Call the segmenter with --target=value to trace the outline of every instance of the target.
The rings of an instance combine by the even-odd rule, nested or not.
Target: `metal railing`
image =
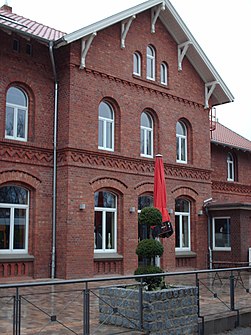
[[[131,334],[148,334],[144,327],[143,317],[144,311],[143,295],[144,287],[144,277],[159,276],[164,278],[165,282],[176,286],[183,285],[195,286],[197,290],[197,300],[198,334],[204,334],[205,320],[229,313],[235,313],[235,327],[240,324],[240,313],[247,310],[251,310],[251,300],[250,291],[251,279],[250,267],[242,267],[234,268],[177,272],[171,272],[153,275],[124,276],[80,279],[76,280],[54,280],[4,284],[0,284],[0,335],[24,335],[33,334],[61,335],[76,334],[80,335],[101,334],[122,334],[127,332]],[[99,288],[133,285],[138,292],[138,323],[130,329],[123,327],[119,328],[107,325],[99,319],[99,304],[102,299],[99,294]],[[109,306],[113,315],[124,314],[120,310],[120,306],[112,306],[109,301]],[[126,315],[127,321],[133,323]]]

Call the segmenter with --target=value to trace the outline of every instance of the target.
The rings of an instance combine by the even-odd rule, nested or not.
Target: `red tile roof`
[[[216,128],[213,132],[212,130],[212,135],[211,142],[219,144],[233,148],[235,148],[246,151],[251,151],[251,141],[245,138],[231,130],[224,126],[218,122],[216,124]]]
[[[8,29],[13,30],[17,30],[25,34],[32,35],[36,38],[51,41],[56,40],[60,38],[66,34],[62,32],[31,20],[23,17],[19,15],[12,13],[12,8],[5,5],[0,8],[0,26],[4,26]]]

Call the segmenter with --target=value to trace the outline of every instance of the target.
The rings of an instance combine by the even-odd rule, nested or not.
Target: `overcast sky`
[[[235,98],[234,102],[217,107],[217,118],[222,124],[243,136],[251,140],[251,105],[249,99],[251,95],[251,64],[250,60],[251,50],[251,41],[250,37],[251,27],[251,0],[212,0],[208,1],[204,0],[171,0],[172,5],[174,6],[178,13],[232,93]],[[68,1],[56,0],[45,0],[41,1],[31,0],[0,0],[0,6],[7,2],[13,8],[13,12],[28,18],[65,32],[70,33],[92,23],[123,10],[143,2],[139,0],[97,0],[93,1],[85,0],[72,0]]]

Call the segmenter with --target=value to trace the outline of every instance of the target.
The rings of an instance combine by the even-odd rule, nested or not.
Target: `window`
[[[6,107],[6,113],[5,134],[5,138],[18,140],[23,141],[27,141],[27,130],[28,108],[28,99],[26,94],[20,89],[16,87],[12,87],[7,90]]]
[[[154,80],[155,80],[155,51],[152,46],[148,46],[147,49],[147,79]]]
[[[95,210],[94,233],[94,248],[95,252],[117,252],[117,200],[116,195],[110,192],[106,191],[95,192],[94,201],[95,199]]]
[[[190,246],[190,202],[184,199],[176,199],[175,206],[175,234],[176,238],[175,245],[177,251],[190,251],[191,247]]]
[[[151,117],[148,113],[144,112],[141,115],[141,156],[148,157],[153,157],[153,122]]]
[[[114,150],[114,113],[113,109],[109,103],[104,101],[100,103],[99,108],[99,121],[98,142],[98,148],[100,149],[112,151]]]
[[[139,53],[137,52],[135,52],[133,56],[133,74],[139,76],[141,76],[141,57]]]
[[[235,180],[234,175],[234,159],[231,153],[228,153],[227,158],[227,180],[229,181],[233,181]]]
[[[218,250],[229,251],[231,250],[230,237],[230,218],[228,217],[219,217],[217,218],[213,218],[213,250]]]
[[[161,72],[161,84],[166,85],[168,85],[168,69],[166,64],[165,63],[161,63],[160,74]]]
[[[187,133],[186,126],[181,122],[177,122],[176,127],[176,161],[180,163],[187,163]]]
[[[28,252],[28,211],[29,195],[28,191],[23,188],[16,186],[5,186],[0,188],[0,253],[21,253]]]

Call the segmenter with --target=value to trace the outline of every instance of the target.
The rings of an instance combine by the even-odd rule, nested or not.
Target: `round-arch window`
[[[112,151],[114,150],[114,112],[112,107],[108,102],[104,101],[102,101],[99,106],[99,121],[98,142],[98,148],[100,149]]]
[[[151,117],[148,113],[144,112],[141,115],[141,156],[149,157],[153,157],[153,122]]]

